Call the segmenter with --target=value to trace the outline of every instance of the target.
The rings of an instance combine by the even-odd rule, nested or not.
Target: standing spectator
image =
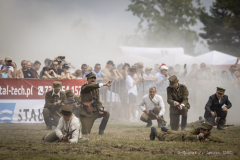
[[[82,79],[82,71],[78,69],[78,70],[75,71],[75,75],[76,79]]]
[[[59,67],[59,64],[57,60],[54,60],[52,63],[52,68],[53,70],[56,74],[61,76],[62,71]]]
[[[42,76],[43,74],[42,78],[45,79],[57,79],[59,75],[56,74],[52,69],[45,66],[46,67],[43,67],[42,73],[43,71]]]
[[[12,76],[12,78],[16,78],[17,71],[16,64],[12,62],[12,58],[9,56],[8,55],[5,59],[5,63],[8,67],[8,74]]]
[[[30,70],[32,73],[34,78],[38,78],[39,80],[40,77],[37,71],[38,71],[41,65],[42,64],[38,61],[35,61],[32,68],[30,68]]]
[[[8,72],[8,68],[10,68],[8,66],[4,64],[4,65],[1,66],[0,77],[1,78],[12,78],[12,74],[11,76]]]
[[[159,67],[160,65],[159,64],[155,64],[154,66],[154,70],[153,70],[152,74],[155,75],[158,73],[159,73]]]
[[[227,71],[222,71],[221,75],[218,77],[218,80],[221,81],[228,81],[227,75]]]
[[[92,72],[92,68],[93,67],[89,66],[88,65],[87,70],[88,73]]]
[[[114,67],[114,65],[113,61],[109,60],[107,63],[105,68],[101,70],[104,75],[110,77],[111,76],[110,69]]]
[[[98,62],[97,64],[95,64],[94,70],[92,72],[96,75],[97,81],[98,82],[103,80],[104,76],[104,75],[101,71],[101,66]]]
[[[157,76],[158,79],[157,84],[157,91],[161,96],[166,95],[167,91],[166,90],[169,84],[169,82],[167,81],[169,77],[168,73],[167,75],[168,71],[168,67],[164,64],[163,63],[160,67],[160,72]]]
[[[27,69],[30,70],[32,66],[32,63],[29,61],[27,61]]]
[[[86,75],[90,74],[88,73],[90,72],[87,72],[88,67],[87,64],[82,64],[81,68],[82,70],[82,78],[85,79],[86,79]]]
[[[64,60],[64,63],[69,65],[70,69],[69,68],[70,74],[73,74],[75,72],[76,68],[69,60]]]
[[[53,61],[47,58],[44,60],[44,62],[45,66],[50,67],[50,66],[52,62]]]
[[[152,70],[152,68],[148,67],[145,68],[145,73],[143,74],[144,82],[142,82],[139,86],[139,93],[140,91],[139,95],[141,95],[138,97],[142,97],[147,94],[148,94],[149,90],[149,88],[154,87],[156,83],[155,83],[158,79],[151,74]],[[144,88],[144,92],[143,90]]]
[[[72,75],[70,75],[69,68],[70,68],[68,64],[64,64],[62,67],[61,79],[76,79],[76,77]]]
[[[125,63],[122,68],[122,75],[125,80],[128,74],[129,68],[130,70],[130,65],[127,63]]]
[[[27,68],[27,61],[25,60],[24,59],[21,63],[22,69],[19,69],[18,72],[17,76],[18,75],[17,79],[18,78],[33,78],[32,72]]]
[[[232,65],[228,71],[227,70],[228,76],[227,74],[228,80],[235,81],[237,80],[237,78],[235,74],[235,73],[237,70],[237,66],[236,65]]]
[[[139,79],[134,80],[134,76],[136,73],[137,72],[136,67],[131,67],[129,70],[129,74],[126,79],[126,88],[128,92],[128,96],[129,100],[128,107],[129,110],[128,111],[129,115],[128,116],[129,120],[132,121],[131,118],[131,113],[134,120],[135,117],[136,119],[136,104],[138,92],[137,91],[137,87],[136,85],[140,83],[143,80],[138,78]]]

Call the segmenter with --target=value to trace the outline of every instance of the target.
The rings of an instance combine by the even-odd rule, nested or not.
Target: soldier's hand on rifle
[[[209,139],[205,138],[204,140],[205,142],[209,142]]]
[[[180,110],[182,110],[182,105],[179,105],[178,108]]]
[[[161,119],[161,116],[159,115],[156,116],[157,119]]]
[[[215,117],[216,116],[214,112],[212,110],[211,113],[212,117]]]
[[[176,106],[180,104],[176,101],[174,101],[174,106]]]
[[[227,108],[225,107],[221,110],[223,111],[227,111]]]
[[[203,133],[199,133],[199,135],[198,135],[200,139],[203,139],[204,138],[204,134]]]
[[[144,111],[146,114],[150,114],[150,113],[149,109],[145,109]]]
[[[107,86],[110,87],[112,82],[113,81],[108,81],[108,82],[103,84],[103,86]]]
[[[104,112],[100,112],[104,109],[100,109],[99,114],[104,114]]]

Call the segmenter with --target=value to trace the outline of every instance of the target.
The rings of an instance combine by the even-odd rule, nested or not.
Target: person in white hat
[[[169,76],[167,73],[168,73],[168,66],[167,68],[166,64],[162,64],[160,67],[160,73],[157,75],[155,76],[158,78],[157,85],[157,90],[159,94],[164,94],[164,95],[166,94],[166,90],[169,84],[168,80]]]

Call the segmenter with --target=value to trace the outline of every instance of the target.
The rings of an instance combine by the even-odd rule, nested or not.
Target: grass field
[[[0,124],[0,159],[240,159],[240,126],[232,127],[225,131],[220,131],[215,129],[211,130],[213,135],[223,138],[226,143],[222,143],[206,142],[202,143],[198,142],[164,142],[156,140],[151,142],[149,139],[150,128],[145,128],[145,123],[134,123],[110,122],[108,125],[104,136],[98,136],[98,130],[99,122],[95,122],[92,132],[88,137],[90,139],[89,143],[80,143],[76,144],[62,143],[45,143],[41,141],[42,136],[50,131],[45,131],[45,124]]]

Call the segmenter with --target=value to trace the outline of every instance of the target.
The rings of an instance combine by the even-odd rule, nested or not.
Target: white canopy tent
[[[158,64],[164,63],[169,66],[169,65],[173,65],[179,63],[180,61],[187,60],[192,58],[193,57],[185,54],[183,48],[152,48],[132,47],[120,47],[121,50],[124,56],[123,60],[131,61],[133,63],[140,61],[149,66],[152,66],[157,63]],[[122,59],[121,56],[120,59]]]
[[[195,63],[197,64],[201,64],[203,62],[207,64],[207,65],[218,66],[226,65],[231,65],[235,63],[237,58],[238,57],[233,56],[217,51],[214,50],[214,51],[209,52],[195,57],[190,59],[181,61],[181,63],[185,63],[190,65]],[[232,63],[230,64],[230,62],[234,62]]]

